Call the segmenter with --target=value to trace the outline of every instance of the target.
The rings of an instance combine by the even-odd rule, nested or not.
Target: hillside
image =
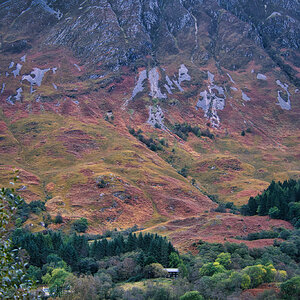
[[[300,140],[299,45],[300,31],[299,2],[295,0],[281,1],[245,1],[200,0],[146,1],[141,0],[123,1],[106,0],[68,1],[44,0],[20,1],[1,1],[0,8],[1,23],[0,30],[0,178],[2,185],[8,186],[16,168],[20,170],[17,189],[27,202],[35,200],[46,201],[47,212],[53,218],[60,213],[64,221],[62,225],[49,224],[50,228],[62,227],[66,231],[74,219],[86,217],[90,223],[88,233],[103,233],[107,229],[132,227],[134,224],[158,233],[165,225],[167,234],[184,247],[184,232],[176,232],[194,226],[193,242],[204,235],[195,229],[207,218],[219,218],[211,210],[218,206],[214,201],[233,202],[239,206],[266,188],[272,180],[300,179]],[[247,217],[242,222],[249,228],[256,222],[260,222],[266,231],[274,225],[265,217]],[[33,231],[43,230],[43,215],[32,215],[26,223]],[[227,226],[238,221],[236,216],[228,213],[223,219]],[[221,242],[218,234],[206,240]],[[229,235],[247,234],[240,229]],[[188,124],[196,130],[198,134],[187,128]]]

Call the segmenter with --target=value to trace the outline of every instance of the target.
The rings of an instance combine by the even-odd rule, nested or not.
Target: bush
[[[209,138],[212,139],[214,138],[214,135],[210,133],[209,129],[208,128],[204,131],[200,131],[202,130],[197,126],[194,126],[194,127],[187,123],[181,123],[183,124],[177,123],[172,127],[172,131],[183,140],[187,140],[188,137],[190,132],[192,132],[195,136],[199,137],[204,136]]]
[[[147,139],[144,135],[140,134],[142,133],[142,130],[135,131],[133,128],[129,128],[129,133],[133,135],[135,137],[141,142],[145,144],[149,149],[155,152],[158,150],[162,150],[163,149],[161,145],[164,143],[158,142],[152,138]],[[160,128],[160,125],[156,123],[155,126],[156,128]]]
[[[233,202],[228,202],[225,204],[225,208],[229,209],[233,209],[235,206]]]
[[[179,174],[186,178],[188,174],[188,170],[187,167],[183,167],[180,171],[178,171]]]
[[[103,178],[97,183],[98,188],[105,188],[108,184]]]
[[[275,206],[273,207],[271,207],[268,212],[268,215],[272,218],[278,218],[280,214],[280,210]]]
[[[82,233],[86,232],[86,231],[88,228],[88,222],[86,218],[81,218],[76,220],[75,220],[72,225],[73,229],[77,232]]]
[[[221,273],[225,272],[226,270],[223,265],[222,265],[218,262],[214,262],[213,264],[212,262],[210,263],[204,264],[200,270],[200,275],[203,276],[213,276],[214,274]]]
[[[267,273],[263,265],[255,265],[253,266],[249,266],[244,269],[244,272],[248,275],[250,276],[251,282],[251,287],[254,288],[258,286],[264,282],[266,273]]]
[[[99,269],[98,265],[94,259],[86,257],[86,258],[81,259],[78,264],[78,269],[80,273],[87,274],[93,274],[97,273],[98,269]]]
[[[164,269],[162,265],[158,263],[153,263],[151,264],[146,266],[144,271],[145,273],[145,277],[149,278],[153,278],[166,277],[168,273]]]
[[[215,212],[224,213],[226,213],[226,209],[224,204],[222,203],[218,204],[220,205],[215,209]]]
[[[191,291],[187,292],[182,296],[181,295],[180,300],[204,300],[203,296],[197,291]]]
[[[230,253],[225,253],[224,252],[220,253],[217,257],[216,262],[220,263],[220,264],[226,268],[228,268],[231,263],[231,257]]]
[[[244,237],[240,237],[238,238],[251,241],[255,240],[264,239],[272,239],[280,237],[281,238],[278,232],[274,231],[263,231],[259,232],[250,233],[246,236]],[[285,231],[287,231],[286,229]]]
[[[57,215],[56,216],[54,222],[55,224],[59,224],[63,223],[63,219],[61,215],[59,214]]]
[[[42,211],[45,211],[46,210],[45,205],[45,203],[39,200],[35,200],[37,201],[33,201],[29,203],[29,205],[30,211],[36,214],[38,214]]]
[[[297,277],[294,277],[281,284],[280,288],[282,296],[286,299],[291,299],[289,300],[295,299],[295,300],[300,298],[300,276],[295,276]]]

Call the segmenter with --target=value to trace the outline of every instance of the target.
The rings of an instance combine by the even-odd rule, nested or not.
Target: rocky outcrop
[[[123,65],[135,66],[140,63],[144,65],[149,59],[152,64],[163,61],[170,55],[183,54],[191,59],[194,64],[205,64],[209,58],[214,58],[220,65],[232,70],[236,70],[243,67],[252,60],[258,60],[262,58],[264,49],[268,50],[268,54],[286,72],[291,76],[296,72],[292,67],[288,68],[285,59],[295,65],[299,64],[299,54],[297,50],[300,44],[299,14],[300,6],[298,1],[294,0],[281,1],[273,0],[256,1],[238,0],[174,0],[170,1],[156,0],[128,0],[124,1],[108,0],[89,0],[81,2],[76,0],[59,1],[55,0],[35,0],[23,2],[12,0],[3,3],[0,7],[0,15],[7,28],[8,36],[18,31],[21,39],[14,39],[13,44],[9,39],[2,42],[2,51],[20,51],[30,46],[37,36],[42,37],[43,45],[53,45],[66,46],[72,49],[75,55],[87,63],[94,64],[99,63],[113,70],[117,70]],[[273,54],[272,49],[279,47],[283,51],[282,56]]]

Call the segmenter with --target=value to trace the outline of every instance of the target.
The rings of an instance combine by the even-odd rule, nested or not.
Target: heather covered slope
[[[231,201],[239,205],[266,188],[271,180],[281,180],[300,177],[299,120],[299,4],[295,1],[255,1],[252,7],[247,1],[85,1],[39,1],[4,1],[0,6],[1,23],[0,96],[1,111],[0,136],[0,166],[1,182],[8,185],[14,167],[21,170],[18,188],[26,200],[47,199],[46,207],[51,216],[61,213],[65,221],[63,228],[69,228],[70,220],[84,216],[90,221],[90,232],[101,232],[108,228],[138,225],[148,227],[179,218],[196,216],[217,206],[211,200]],[[182,135],[173,125],[184,122],[200,128],[201,132],[198,137],[192,132]],[[34,224],[34,230],[41,230],[41,216],[33,216],[28,222]],[[143,131],[135,135],[129,134],[130,128]]]

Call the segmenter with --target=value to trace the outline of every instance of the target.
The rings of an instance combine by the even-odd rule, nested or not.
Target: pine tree
[[[63,244],[60,250],[60,256],[65,262],[71,266],[73,271],[76,270],[78,260],[78,256],[74,247],[72,244],[73,243],[68,242],[67,244]]]
[[[160,262],[164,267],[168,267],[169,257],[168,249],[168,245],[166,241],[164,239],[161,245],[161,249]]]
[[[107,245],[106,252],[107,256],[114,256],[115,254],[115,252],[113,242],[108,242]]]
[[[144,239],[142,233],[139,233],[137,241],[137,244],[138,248],[143,249],[144,249],[143,245],[144,247]]]
[[[141,251],[137,259],[137,263],[142,267],[146,266],[145,265],[145,256],[143,251]]]
[[[92,244],[90,248],[90,257],[96,258],[97,250],[98,246],[98,242],[96,239]]]
[[[258,205],[256,198],[250,197],[250,198],[248,202],[248,206],[250,215],[255,215],[257,213]]]
[[[52,243],[54,251],[58,251],[63,243],[62,238],[62,236],[60,232],[53,232],[55,233],[50,233],[51,239],[52,239]]]
[[[135,233],[134,236],[131,232],[128,237],[126,246],[126,250],[130,252],[131,251],[135,250],[137,246],[137,239]]]
[[[150,244],[149,251],[149,256],[153,256],[157,261],[160,261],[160,255],[161,249],[160,245],[159,240],[155,239],[153,239]]]

